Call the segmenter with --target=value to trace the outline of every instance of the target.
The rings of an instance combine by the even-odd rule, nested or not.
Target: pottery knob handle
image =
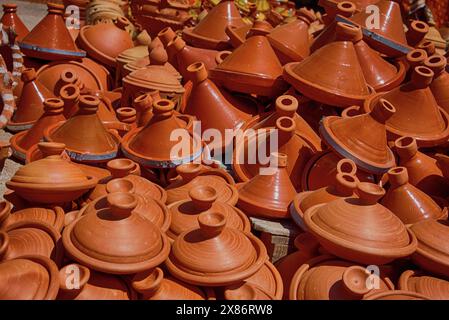
[[[284,141],[284,142],[290,139],[294,134],[296,130],[296,124],[293,118],[285,116],[284,116],[277,119],[276,122],[275,126],[278,131],[279,139],[279,141]]]
[[[394,143],[395,149],[401,160],[405,161],[415,156],[418,151],[418,147],[415,138],[406,136],[404,137],[398,138]]]
[[[115,193],[111,193],[107,195],[107,201],[110,208],[113,216],[119,219],[123,219],[129,217],[132,213],[132,211],[136,208],[137,204],[137,199],[134,195],[130,193],[117,192]]]
[[[393,115],[396,111],[396,108],[388,101],[386,99],[380,98],[376,103],[371,112],[370,113],[373,118],[379,122],[385,124],[386,121],[393,116]]]
[[[225,50],[217,53],[215,59],[217,64],[220,64],[233,52]]]
[[[16,12],[17,8],[17,5],[12,3],[5,3],[7,4],[3,4],[2,6],[5,13],[11,13]]]
[[[88,282],[90,278],[90,270],[86,267],[76,263],[72,263],[63,267],[59,272],[59,288],[66,292],[71,292],[76,293],[83,289]]]
[[[413,47],[417,45],[418,43],[422,41],[425,36],[429,31],[429,25],[426,23],[422,21],[418,20],[413,20],[410,24],[406,36],[408,44]]]
[[[435,77],[439,75],[445,70],[447,63],[447,59],[443,56],[438,54],[434,54],[426,59],[424,62],[424,65],[433,71],[435,75]]]
[[[214,237],[221,233],[225,227],[226,223],[226,218],[224,214],[217,212],[202,212],[198,217],[198,221],[201,231],[203,235],[209,238]]]
[[[64,5],[56,3],[48,2],[47,5],[47,11],[50,13],[63,15],[64,11]]]
[[[344,173],[352,175],[355,175],[357,171],[357,167],[355,163],[350,159],[345,158],[338,161],[336,169],[337,169],[337,173]]]
[[[112,179],[112,180],[107,182],[105,187],[107,192],[110,193],[116,193],[118,192],[135,194],[135,186],[133,182],[127,179],[121,178],[117,178],[116,179]]]
[[[186,45],[185,41],[180,37],[179,36],[175,36],[170,42],[168,42],[166,49],[167,49],[167,53],[168,53],[170,57],[176,55],[176,53],[182,50]]]
[[[196,62],[191,64],[187,67],[188,76],[189,80],[191,80],[196,85],[204,81],[208,78],[208,73],[204,64],[204,63],[200,62]]]
[[[136,168],[137,164],[133,161],[129,159],[125,158],[117,158],[119,159],[115,159],[108,161],[106,165],[108,170],[110,171],[113,178],[122,178],[127,176],[133,172]]]
[[[294,96],[290,95],[281,95],[276,99],[275,104],[276,111],[279,115],[284,116],[293,117],[298,109],[298,105],[299,105],[298,101]]]
[[[123,123],[130,124],[130,125],[136,122],[137,118],[137,113],[135,109],[130,107],[121,107],[116,110],[118,120]]]
[[[286,168],[288,163],[288,158],[286,154],[277,152],[272,152],[270,155],[270,166],[273,166],[279,168]]]
[[[67,84],[62,87],[61,88],[59,94],[62,100],[67,103],[72,103],[78,100],[80,95],[80,90],[78,86],[74,84]]]
[[[185,163],[187,164],[178,165],[180,166],[176,167],[176,172],[182,177],[184,181],[189,181],[191,180],[200,174],[202,170],[202,166],[201,164],[193,163]]]
[[[44,111],[47,113],[62,113],[63,111],[64,103],[61,99],[57,98],[48,98],[43,101],[44,106]]]
[[[138,44],[142,46],[146,46],[150,45],[151,41],[152,41],[151,37],[145,29],[139,33],[135,39]]]
[[[154,48],[153,48],[149,54],[149,61],[150,59],[152,65],[157,65],[162,66],[166,64],[168,60],[168,55],[166,50],[161,46],[158,47]]]
[[[355,43],[362,40],[363,36],[362,31],[360,27],[341,22],[337,22],[336,31],[336,36],[339,41],[350,41]]]
[[[406,58],[407,62],[412,70],[417,66],[422,65],[427,58],[428,57],[426,51],[422,49],[414,49],[407,53]]]
[[[404,167],[393,167],[395,168],[391,168],[388,172],[388,179],[392,187],[397,187],[405,184],[409,181],[408,173],[407,169]]]
[[[310,25],[313,22],[317,19],[315,14],[314,14],[313,10],[303,7],[298,10],[297,11],[298,18],[299,18],[305,22]]]
[[[152,107],[153,99],[151,95],[152,94],[146,93],[141,95],[140,95],[134,99],[133,104],[134,108],[137,110],[142,111]]]
[[[177,35],[176,34],[171,27],[167,27],[163,29],[157,34],[157,35],[165,47],[167,46],[169,42],[173,40]]]
[[[213,187],[204,185],[201,185],[194,187],[189,190],[189,195],[195,207],[201,211],[205,211],[211,208],[213,204],[217,199],[218,195],[217,191]]]
[[[21,78],[24,83],[32,81],[36,79],[36,72],[34,68],[27,68],[22,71],[22,73]]]
[[[66,146],[64,143],[48,142],[38,142],[38,147],[43,157],[54,156],[60,156],[65,150]]]
[[[359,197],[362,203],[369,205],[372,205],[377,203],[385,194],[385,189],[378,185],[373,183],[367,182],[359,182],[358,181],[356,190]]]
[[[0,231],[0,260],[4,260],[2,259],[6,254],[9,246],[10,240],[9,236],[6,231]]]
[[[347,197],[352,195],[357,187],[357,184],[359,181],[357,177],[353,175],[345,173],[338,173],[336,176],[336,181],[335,188],[339,194],[339,195]]]
[[[337,4],[337,14],[341,15],[345,17],[351,17],[356,11],[356,6],[353,2],[349,1],[342,1]]]
[[[164,277],[163,271],[158,266],[154,269],[149,271],[138,273],[133,277],[132,282],[132,286],[134,290],[147,297],[154,295],[160,288]]]
[[[411,76],[411,81],[414,87],[418,89],[420,89],[428,87],[431,83],[433,81],[434,73],[431,69],[425,66],[417,66],[413,71],[412,75]]]
[[[69,68],[62,71],[61,70],[60,79],[61,81],[66,84],[73,84],[77,83],[78,79],[79,79],[77,73],[72,70],[72,69]]]
[[[158,115],[167,114],[171,115],[174,111],[175,105],[173,101],[166,99],[161,99],[157,101],[154,101],[153,104],[153,110],[154,114]]]
[[[81,95],[79,99],[79,108],[81,112],[86,113],[95,113],[97,112],[100,101],[96,96],[90,95]]]
[[[416,47],[419,49],[425,50],[424,51],[428,54],[426,55],[430,56],[436,53],[435,44],[431,41],[423,41]]]
[[[119,28],[123,30],[125,30],[130,24],[129,20],[126,18],[122,16],[119,16],[116,20],[115,25]]]
[[[361,298],[372,290],[372,287],[369,281],[371,274],[367,269],[360,266],[353,266],[346,268],[342,276],[342,281],[345,289],[352,295],[358,298]]]

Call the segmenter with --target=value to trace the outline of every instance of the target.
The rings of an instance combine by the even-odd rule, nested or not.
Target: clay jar
[[[183,200],[172,203],[169,207],[172,218],[171,224],[167,234],[174,241],[178,235],[188,230],[199,227],[198,222],[198,217],[202,212],[209,211],[220,212],[226,217],[228,226],[246,232],[251,232],[251,226],[249,221],[245,214],[238,209],[224,202],[218,201],[218,193],[214,188],[207,185],[200,185],[189,189],[189,195],[190,199]]]
[[[405,270],[402,274],[399,280],[398,287],[399,290],[411,291],[416,293],[421,294],[433,300],[449,300],[449,282],[441,279],[426,275],[421,272],[413,270]]]
[[[57,298],[59,300],[131,300],[137,296],[132,289],[128,287],[126,281],[117,276],[111,275],[90,270],[86,267],[76,263],[72,263],[63,267],[59,272],[59,292]],[[79,272],[79,288],[74,288],[71,277],[75,272]]]
[[[388,170],[388,179],[390,183],[390,187],[385,196],[381,199],[381,204],[388,208],[406,224],[412,224],[425,219],[438,219],[447,218],[447,209],[442,210],[432,198],[408,182],[409,179],[406,167],[396,167]]]
[[[265,247],[261,241],[250,233],[245,234],[241,231],[226,226],[226,218],[223,214],[216,212],[205,212],[198,216],[199,227],[183,233],[179,235],[173,244],[171,253],[166,263],[169,272],[179,279],[192,284],[207,286],[221,286],[230,285],[248,278],[259,270],[268,259]]]
[[[417,240],[414,234],[408,230],[399,218],[386,208],[377,202],[385,193],[384,188],[370,183],[362,182],[357,184],[357,193],[360,198],[338,199],[325,204],[320,204],[310,208],[304,213],[304,221],[308,229],[317,239],[326,251],[341,258],[364,264],[376,264],[380,265],[388,263],[398,258],[406,257],[415,252],[417,245]]]

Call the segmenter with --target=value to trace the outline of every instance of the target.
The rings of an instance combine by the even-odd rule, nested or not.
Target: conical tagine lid
[[[17,36],[16,37],[17,40],[20,41],[29,33],[28,29],[17,14],[17,5],[12,3],[6,3],[2,5],[3,7],[3,15],[0,21],[5,29],[10,27],[14,28],[14,30]]]
[[[95,270],[107,273],[120,274],[130,274],[151,269],[162,263],[166,258],[170,250],[170,245],[166,236],[151,222],[133,211],[137,204],[136,197],[130,193],[110,193],[107,198],[109,204],[108,208],[101,209],[95,213],[85,215],[72,222],[64,231],[62,241],[68,255],[80,263]]]
[[[225,286],[245,279],[257,272],[264,264],[268,258],[265,246],[259,239],[252,235],[226,226],[227,221],[223,214],[216,212],[204,212],[197,217],[200,227],[180,234],[173,244],[171,253],[166,263],[168,269],[175,277],[192,284],[207,286]]]

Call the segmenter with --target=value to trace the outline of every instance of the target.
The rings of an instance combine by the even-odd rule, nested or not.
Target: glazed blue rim
[[[31,50],[39,52],[48,53],[59,55],[77,57],[85,57],[87,52],[83,51],[71,51],[55,49],[39,47],[40,46],[31,45],[26,43],[20,42],[19,47],[24,49]]]

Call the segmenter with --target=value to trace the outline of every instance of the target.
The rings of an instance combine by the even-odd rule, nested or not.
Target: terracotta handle
[[[134,194],[135,192],[135,186],[133,182],[127,179],[121,178],[117,178],[107,182],[105,187],[107,192],[110,193],[122,192],[123,193],[129,193]]]
[[[229,51],[225,51],[227,50],[219,52],[218,52],[215,58],[217,64],[220,64],[233,52]]]
[[[118,219],[124,219],[130,216],[137,205],[137,201],[136,197],[132,194],[128,193],[117,192],[115,193],[111,193],[107,195],[107,201],[111,211],[112,215]]]
[[[287,167],[288,162],[288,158],[286,154],[277,152],[272,152],[270,155],[270,165],[273,165],[279,168],[283,168]]]
[[[245,38],[243,38],[236,32],[238,28],[238,27],[231,25],[227,25],[225,31],[226,35],[230,38],[230,42],[232,46],[232,47],[236,48],[243,44],[245,40]]]
[[[180,37],[179,36],[175,36],[170,42],[169,41],[166,47],[167,51],[167,52],[170,57],[174,56],[186,46],[186,44],[184,40]]]
[[[137,114],[135,109],[130,107],[121,107],[116,110],[118,120],[123,123],[130,124],[132,124],[136,122],[137,118]]]
[[[362,31],[360,27],[341,22],[337,22],[336,31],[336,36],[338,40],[343,41],[350,41],[355,43],[361,40],[362,40],[363,36]]]
[[[343,284],[345,289],[352,295],[356,297],[361,298],[372,290],[367,286],[367,282],[371,274],[364,268],[360,266],[352,266],[345,269],[343,274],[342,279]]]
[[[344,118],[350,118],[355,116],[360,115],[360,106],[352,106],[345,108],[342,112],[341,117]]]
[[[275,102],[275,106],[276,110],[279,115],[284,116],[293,117],[297,110],[299,105],[298,101],[294,96],[290,95],[282,95],[277,98]]]
[[[279,118],[276,121],[276,127],[279,131],[279,140],[283,141],[281,140],[284,138],[290,138],[294,133],[296,129],[296,124],[293,118],[284,116]]]
[[[342,1],[337,4],[336,10],[337,14],[341,15],[345,17],[351,17],[356,11],[356,7],[354,3],[350,1]]]
[[[177,35],[176,34],[171,27],[166,27],[160,31],[157,35],[161,41],[165,48],[167,46],[169,42],[173,40]]]
[[[62,71],[61,70],[60,79],[61,81],[66,84],[73,84],[77,82],[78,80],[78,76],[76,73],[76,72],[69,68]]]
[[[64,103],[61,99],[55,98],[48,98],[44,100],[44,112],[48,114],[48,113],[55,114],[59,114],[63,113],[64,109]]]
[[[297,11],[297,15],[301,20],[310,25],[310,24],[316,20],[316,16],[313,11],[313,10],[303,7],[298,10]]]
[[[427,54],[425,50],[421,49],[415,49],[407,53],[406,58],[407,61],[409,65],[412,70],[417,66],[422,65],[427,58]]]
[[[78,100],[80,95],[80,90],[78,86],[74,84],[67,84],[62,87],[61,88],[59,94],[62,100],[67,104],[72,104]]]
[[[253,36],[264,36],[268,35],[273,28],[271,24],[265,20],[256,20],[254,23],[247,36],[247,38]]]
[[[64,9],[64,5],[55,3],[48,2],[47,5],[47,11],[50,13],[54,14],[58,14],[63,15]]]
[[[425,36],[429,31],[429,27],[425,22],[418,20],[413,20],[410,24],[409,28],[406,34],[407,41],[409,45],[413,47],[417,45],[418,43],[422,41]]]
[[[140,95],[134,99],[133,104],[133,105],[135,109],[140,111],[141,112],[149,108],[152,108],[153,99],[150,93],[147,93]]]
[[[67,292],[72,292],[76,293],[83,289],[88,282],[90,278],[90,270],[86,267],[79,264],[74,263],[63,267],[59,272],[59,288]],[[79,277],[73,277],[77,271],[79,273]],[[73,279],[75,282],[68,282]],[[76,283],[78,279],[79,283]]]
[[[411,137],[401,137],[396,140],[394,144],[395,145],[395,149],[400,158],[405,161],[415,156],[418,151],[418,147],[415,138]]]
[[[10,241],[10,239],[6,231],[0,231],[0,261],[4,257],[8,249]]]
[[[136,41],[138,45],[145,46],[151,45],[150,44],[152,40],[151,37],[145,29],[139,33],[136,37],[135,41]]]
[[[166,64],[168,60],[168,55],[166,50],[161,46],[160,46],[151,50],[151,51],[149,54],[149,61],[150,59],[152,65],[157,65],[162,66]]]
[[[176,167],[176,172],[181,176],[184,181],[189,181],[191,180],[200,174],[202,170],[202,166],[201,164],[191,163],[186,163],[188,164],[183,164]]]
[[[79,108],[80,112],[84,113],[88,113],[88,114],[97,112],[100,101],[96,96],[90,95],[81,95],[79,99]]]
[[[388,172],[388,179],[391,185],[391,186],[395,188],[405,184],[408,183],[409,178],[407,169],[404,167],[393,167],[395,168],[391,168]]]
[[[355,163],[350,159],[345,158],[340,160],[339,160],[337,164],[337,173],[355,175],[357,171],[357,167]]]
[[[130,25],[130,21],[126,18],[122,16],[119,16],[116,20],[115,25],[119,28],[123,30],[124,30]]]
[[[436,49],[435,48],[435,44],[431,41],[423,41],[416,47],[419,49],[425,50],[424,51],[428,54],[426,55],[430,56],[434,54],[435,54]]]
[[[32,81],[36,79],[36,73],[34,68],[25,68],[22,72],[21,78],[23,82],[28,82]]]
[[[377,203],[385,194],[385,190],[380,186],[376,184],[367,182],[359,182],[356,189],[359,197],[362,203],[369,205],[372,205]]]
[[[222,213],[216,212],[202,212],[198,217],[198,222],[202,233],[205,237],[210,238],[214,237],[218,235],[222,232],[225,227],[226,223],[226,217]]]
[[[127,176],[133,171],[134,171],[137,165],[135,162],[129,159],[124,158],[120,158],[118,159],[114,159],[107,162],[107,169],[110,171],[113,178],[122,178]]]
[[[435,77],[439,76],[445,69],[447,64],[447,59],[443,56],[438,54],[434,54],[426,59],[423,64],[434,72]]]
[[[213,203],[217,200],[218,196],[217,192],[213,187],[209,186],[204,186],[200,185],[195,187],[194,187],[189,190],[189,195],[196,208],[202,211],[205,211],[211,208]]]
[[[422,89],[428,87],[431,83],[433,81],[434,73],[431,69],[425,66],[417,66],[413,71],[412,75],[411,76],[411,81],[414,87],[420,89]]]
[[[345,173],[338,173],[336,176],[336,181],[335,188],[340,195],[343,196],[351,196],[356,188],[359,181],[357,177],[353,175]]]
[[[201,83],[201,82],[205,81],[208,77],[208,73],[204,64],[205,63],[200,62],[196,62],[191,64],[187,67],[188,76],[189,74],[189,79],[195,84]]]
[[[60,156],[65,150],[66,146],[64,143],[48,142],[38,142],[38,147],[43,156],[43,157],[56,156]]]
[[[158,292],[161,286],[164,275],[163,270],[157,267],[150,271],[139,273],[135,275],[132,281],[132,285],[133,289],[145,296],[153,296],[157,292]]]
[[[2,4],[3,10],[6,13],[12,13],[16,12],[17,8],[17,5],[12,3],[5,3],[7,4]]]
[[[174,111],[175,105],[171,100],[165,99],[161,99],[157,101],[154,101],[153,104],[153,113],[157,115],[161,115],[166,114],[172,115]]]
[[[382,98],[380,99],[379,99],[374,107],[370,113],[371,116],[376,120],[381,123],[385,124],[385,123],[396,111],[395,107],[388,101]]]

